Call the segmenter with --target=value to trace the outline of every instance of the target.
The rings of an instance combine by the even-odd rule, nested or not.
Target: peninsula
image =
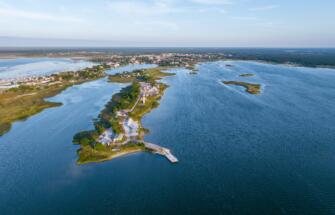
[[[24,120],[33,115],[38,113],[47,108],[59,106],[62,104],[46,101],[45,99],[56,95],[67,88],[74,85],[98,79],[106,76],[105,70],[111,68],[107,65],[104,64],[74,72],[64,72],[42,77],[31,77],[20,80],[15,83],[16,87],[9,88],[0,93],[0,136],[9,131],[13,122],[19,120]]]
[[[110,160],[114,158],[133,153],[143,151],[148,151],[166,156],[170,161],[174,163],[179,161],[171,153],[169,149],[161,147],[152,143],[144,142],[143,137],[149,131],[142,126],[141,121],[142,117],[158,106],[158,102],[163,95],[165,90],[168,86],[157,81],[164,77],[174,75],[174,74],[163,72],[164,68],[161,67],[157,68],[141,70],[136,70],[132,72],[120,73],[108,76],[111,82],[126,83],[132,84],[124,88],[118,93],[114,95],[110,101],[105,107],[94,121],[95,130],[80,132],[74,136],[73,142],[80,145],[78,152],[78,164],[82,164]]]

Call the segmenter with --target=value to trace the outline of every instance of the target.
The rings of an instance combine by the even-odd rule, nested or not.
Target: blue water
[[[92,66],[95,64],[90,62],[81,60],[74,60],[67,58],[17,58],[13,59],[0,59],[0,79],[9,79],[26,77],[37,76],[42,76],[65,71],[70,71],[77,70]]]
[[[335,214],[335,98],[335,70],[323,69],[298,68],[250,62],[236,62],[228,62],[235,67],[226,67],[224,61],[199,65],[199,75],[189,75],[187,70],[175,70],[176,76],[167,78],[163,81],[170,85],[161,101],[161,106],[144,117],[142,124],[152,132],[145,139],[171,149],[181,162],[173,166],[163,157],[146,153],[141,153],[119,158],[109,162],[79,166],[75,164],[77,146],[71,144],[72,137],[76,132],[92,128],[91,120],[96,116],[113,93],[117,92],[123,85],[108,83],[105,79],[73,87],[51,99],[65,104],[61,107],[49,109],[22,122],[15,123],[12,130],[0,139],[0,214],[204,214]],[[246,94],[243,88],[221,84],[221,80],[241,80],[263,84],[262,94],[258,96]],[[239,74],[253,72],[256,77],[240,78]]]

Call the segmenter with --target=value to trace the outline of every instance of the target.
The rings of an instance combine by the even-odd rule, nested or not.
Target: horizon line
[[[13,49],[68,49],[110,49],[114,48],[123,49],[127,49],[131,48],[138,49],[181,49],[179,48],[186,49],[335,49],[335,45],[334,47],[330,46],[331,47],[315,46],[285,46],[281,47],[277,46],[84,46],[86,45],[80,46],[55,46],[49,45],[51,46],[0,46],[0,51]]]

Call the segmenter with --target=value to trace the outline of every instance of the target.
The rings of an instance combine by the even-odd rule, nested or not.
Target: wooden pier
[[[177,163],[178,161],[178,159],[173,155],[169,149],[162,147],[152,143],[144,142],[146,143],[144,143],[146,147],[154,152],[154,153],[159,154],[166,157],[171,163]]]

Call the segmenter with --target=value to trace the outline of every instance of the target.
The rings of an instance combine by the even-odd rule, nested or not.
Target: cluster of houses
[[[141,75],[141,73],[139,72],[133,73],[135,72],[125,72],[117,74],[119,77],[124,78],[128,78],[126,79],[130,78],[135,77],[140,77]]]
[[[51,76],[47,76],[43,77],[43,76],[41,77],[26,77],[18,79],[8,80],[0,80],[0,88],[12,88],[16,87],[21,84],[32,86],[43,84],[56,84],[55,79],[55,77]]]
[[[99,136],[98,141],[99,142],[105,145],[109,145],[121,143],[124,138],[124,134],[114,134],[114,133],[110,127],[109,129],[107,129]]]
[[[120,63],[114,62],[110,62],[106,64],[112,68],[115,68],[120,67]]]
[[[0,80],[0,89],[6,89],[14,87],[17,87],[18,86],[14,80]]]
[[[123,142],[125,135],[128,139],[135,138],[139,135],[139,123],[128,117],[129,111],[130,110],[121,110],[116,113],[117,117],[121,118],[125,118],[122,121],[122,125],[124,129],[125,133],[126,134],[116,134],[111,130],[113,129],[107,129],[99,136],[98,141],[103,144],[106,145],[115,145],[122,144],[122,140]],[[139,100],[144,104],[145,104],[147,96],[148,97],[157,96],[159,93],[159,89],[155,86],[149,83],[144,82],[140,82],[140,87],[141,91]]]
[[[225,56],[224,54],[193,54],[173,53],[161,53],[163,54],[149,55],[145,55],[133,56],[130,61],[136,63],[151,63],[159,65],[184,66],[186,66],[193,65],[198,62],[210,60],[221,60],[226,57]]]
[[[130,118],[127,117],[122,121],[123,127],[125,131],[125,134],[121,133],[122,134],[115,134],[112,130],[111,128],[107,129],[99,136],[98,141],[99,142],[105,145],[118,145],[122,144],[126,142],[124,137],[126,136],[128,140],[129,139],[136,138],[139,134],[139,123]]]
[[[63,79],[61,75],[53,74],[52,75],[44,76],[30,76],[11,79],[6,79],[0,80],[0,89],[7,89],[17,87],[20,85],[36,86],[37,85],[51,85],[63,83],[62,82]],[[93,71],[97,70],[100,71],[104,69],[104,66],[99,65],[91,68],[87,68],[87,69],[75,72],[64,72],[58,73],[63,75],[70,74],[75,78],[80,76],[80,72],[85,71]],[[113,62],[111,68],[115,67],[114,68],[119,66],[119,64],[113,64]],[[70,82],[75,82],[74,80],[70,80]]]
[[[147,63],[161,65],[184,66],[192,65],[198,62],[204,61],[207,60],[221,60],[226,57],[225,56],[224,54],[207,54],[175,53],[163,53],[159,54],[147,54],[131,56],[124,56],[114,55],[110,57],[108,65],[112,66],[113,67],[117,67],[121,65],[122,63],[133,64],[138,64]]]
[[[157,96],[159,93],[159,89],[155,86],[152,85],[152,84],[144,82],[140,82],[141,92],[141,100],[144,105],[146,101],[147,96],[148,97]]]
[[[20,81],[20,84],[23,84],[33,86],[43,84],[50,84],[52,81],[54,84],[55,80],[55,77],[51,76],[46,76],[44,77],[31,77],[26,79],[22,81]],[[60,82],[59,80],[58,82]]]

